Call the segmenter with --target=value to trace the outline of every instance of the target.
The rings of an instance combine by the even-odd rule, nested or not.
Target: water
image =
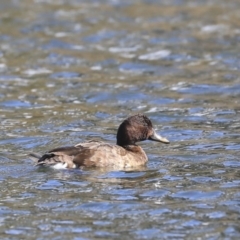
[[[0,179],[1,183],[0,200],[0,239],[187,239],[240,239],[240,163],[239,159],[240,149],[240,93],[239,28],[240,4],[238,0],[228,1],[219,0],[199,1],[117,1],[95,1],[73,0],[69,1],[37,0],[11,1],[0,2],[0,152]],[[42,153],[54,147],[74,144],[94,138],[115,143],[116,128],[125,117],[138,112],[148,115],[160,133],[171,141],[170,145],[148,142],[141,143],[149,158],[147,166],[137,171],[98,170],[59,170],[37,169],[28,157],[28,153],[33,151]]]

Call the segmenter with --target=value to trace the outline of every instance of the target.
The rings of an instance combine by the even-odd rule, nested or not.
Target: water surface
[[[227,1],[222,0],[196,1],[179,0],[165,1],[111,1],[95,1],[73,0],[69,1],[37,0],[1,1],[0,6],[0,152],[0,178],[1,184],[0,197],[0,239],[188,239],[239,239],[240,235],[240,160],[240,73],[240,43],[240,4],[237,0]],[[148,142],[140,143],[150,158],[147,166],[137,171],[98,170],[53,170],[36,168],[29,158],[28,153],[33,151],[42,153],[53,147],[73,144],[94,138],[114,143],[117,128],[123,119],[134,113],[144,113],[151,119],[159,132],[171,141],[170,145]]]

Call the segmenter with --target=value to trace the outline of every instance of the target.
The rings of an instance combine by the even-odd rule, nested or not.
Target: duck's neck
[[[117,145],[122,147],[125,148],[125,146],[137,146],[135,141],[131,141],[124,139],[124,141],[120,141],[122,140],[119,138],[117,138],[117,144],[116,142]]]
[[[132,144],[119,144],[117,141],[117,145],[126,149],[127,149],[134,146],[139,146],[135,144],[136,143]]]

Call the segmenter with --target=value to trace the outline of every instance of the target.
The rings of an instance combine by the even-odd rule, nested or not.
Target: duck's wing
[[[76,146],[69,146],[65,147],[62,147],[53,149],[41,156],[37,154],[33,153],[30,154],[31,158],[32,158],[36,161],[36,165],[41,166],[51,166],[55,168],[76,168],[75,164],[73,162],[74,157],[78,154],[80,149],[75,147]]]
[[[91,141],[84,143],[80,143],[74,146],[70,146],[57,148],[53,149],[41,156],[33,153],[29,155],[37,161],[36,165],[41,166],[51,166],[55,168],[77,168],[83,166],[91,167],[98,166],[98,162],[101,161],[101,157],[105,157],[107,152],[111,152],[110,149],[112,149],[111,145],[100,141]]]
[[[82,150],[74,157],[73,161],[77,166],[96,167],[105,167],[120,166],[124,166],[125,162],[123,158],[126,154],[126,150],[120,146],[114,145],[108,143],[97,141],[90,141],[90,142],[74,145]]]

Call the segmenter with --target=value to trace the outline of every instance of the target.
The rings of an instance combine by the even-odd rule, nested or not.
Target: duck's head
[[[140,141],[149,140],[165,143],[169,143],[169,141],[165,138],[157,134],[153,127],[151,120],[146,116],[141,114],[136,114],[138,115],[131,116],[122,122],[118,129],[117,136],[117,145],[124,146],[131,145],[135,145],[135,143]]]

